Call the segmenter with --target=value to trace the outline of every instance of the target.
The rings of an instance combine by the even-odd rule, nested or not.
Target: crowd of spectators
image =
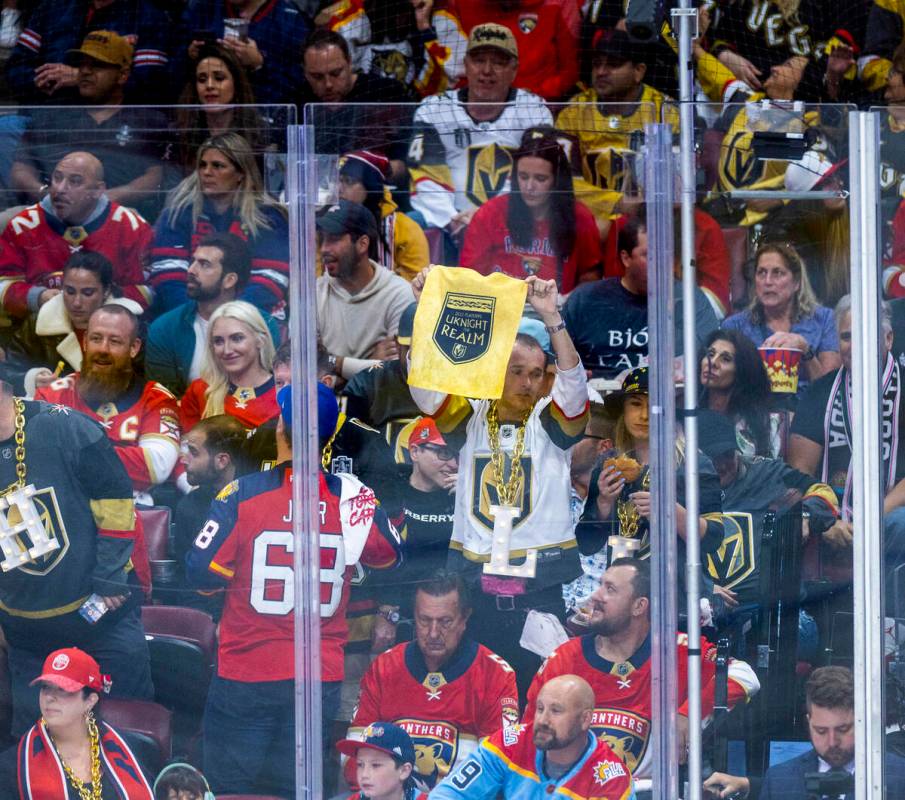
[[[679,132],[675,40],[667,20],[657,41],[634,41],[618,3],[579,0],[5,0],[0,11],[0,785],[37,797],[202,798],[208,792],[291,796],[294,789],[291,331],[304,310],[290,307],[290,263],[310,266],[316,308],[324,797],[522,796],[515,773],[578,798],[595,781],[626,797],[651,779],[651,518],[652,496],[645,125],[660,120]],[[703,0],[694,44],[697,154],[694,308],[685,307],[676,245],[676,360],[671,381],[700,385],[697,520],[687,520],[686,437],[676,422],[675,533],[680,565],[688,531],[698,530],[704,634],[702,700],[707,731],[747,740],[749,775],[744,780],[714,753],[709,791],[771,794],[764,740],[810,738],[821,759],[814,709],[848,710],[850,675],[820,672],[851,637],[853,528],[851,309],[847,110],[881,105],[882,465],[886,613],[905,607],[905,13],[880,0]],[[433,263],[523,280],[528,292],[497,401],[445,395],[408,385],[415,317]],[[157,697],[141,607],[167,604],[208,614],[217,660],[203,710],[188,711],[173,748],[180,764],[147,763],[127,731],[103,720],[109,702],[147,702]],[[306,128],[316,239],[291,242],[288,125]],[[795,564],[797,630],[782,624],[784,662],[756,657],[777,630],[777,551]],[[512,506],[513,560],[537,558],[529,578],[485,575],[500,507]],[[685,591],[688,576],[677,568],[680,762],[689,734]],[[169,508],[166,558],[149,558],[149,509]],[[798,701],[765,728],[763,708],[784,681]],[[683,318],[697,327],[695,376],[682,375]]]

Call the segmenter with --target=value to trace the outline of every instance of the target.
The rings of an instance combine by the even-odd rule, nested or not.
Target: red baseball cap
[[[413,445],[434,444],[446,447],[447,443],[438,429],[434,419],[430,417],[422,417],[415,425],[412,429],[409,438],[409,446]]]
[[[100,692],[108,691],[110,677],[102,675],[99,665],[93,657],[78,648],[64,648],[50,653],[44,663],[41,675],[31,682],[31,686],[44,682],[54,685],[67,692],[75,692],[83,688],[88,688]]]

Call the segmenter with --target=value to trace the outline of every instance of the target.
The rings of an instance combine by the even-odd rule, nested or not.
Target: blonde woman
[[[190,384],[180,402],[182,430],[187,433],[200,419],[222,414],[234,416],[248,428],[255,428],[279,414],[273,372],[274,345],[269,330],[260,312],[247,301],[231,301],[217,308],[210,317],[207,335],[207,350],[200,378]]]
[[[209,137],[199,146],[195,171],[174,188],[155,228],[155,244],[152,250],[150,282],[155,291],[155,313],[162,313],[186,302],[186,280],[194,242],[211,232],[232,233],[247,242],[252,256],[251,279],[241,298],[270,313],[282,310],[288,288],[288,266],[289,252],[288,219],[286,209],[266,193],[254,152],[244,137],[234,131]]]
[[[783,243],[768,243],[760,246],[755,254],[754,283],[754,297],[748,309],[724,319],[722,328],[738,330],[758,347],[800,349],[802,354],[799,370],[799,397],[809,382],[841,367],[838,338],[832,311],[818,303],[811,288],[803,261],[793,246]]]

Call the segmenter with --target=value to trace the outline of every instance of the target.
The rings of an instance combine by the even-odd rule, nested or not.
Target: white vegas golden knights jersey
[[[519,563],[530,548],[539,549],[536,588],[571,580],[581,572],[570,509],[570,448],[583,437],[589,406],[584,368],[580,362],[575,368],[557,373],[551,396],[540,399],[527,420],[522,461],[523,478],[521,491],[515,502],[522,514],[512,524],[511,561]],[[497,483],[494,479],[488,433],[487,412],[491,401],[448,396],[441,406],[430,401],[443,395],[411,387],[413,398],[424,411],[434,408],[438,429],[457,443],[464,428],[465,442],[460,451],[454,523],[450,546],[453,557],[458,555],[474,565],[489,561],[492,541],[493,519],[489,506],[499,503]],[[505,479],[509,477],[517,426],[503,423],[500,427],[500,443],[505,456]]]
[[[445,227],[456,213],[478,207],[498,194],[508,191],[513,152],[517,149],[525,130],[540,125],[553,125],[553,118],[542,98],[523,89],[512,90],[509,103],[496,119],[478,123],[466,112],[467,89],[461,89],[427,97],[419,106],[414,119],[414,135],[409,148],[408,159],[412,183],[412,207],[423,214],[429,226]]]

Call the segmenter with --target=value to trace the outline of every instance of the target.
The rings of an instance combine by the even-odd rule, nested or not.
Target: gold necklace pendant
[[[640,527],[641,516],[633,502],[630,500],[619,499],[617,503],[617,516],[619,523],[619,535],[625,538],[634,538],[638,535],[638,531]],[[641,480],[641,490],[648,491],[650,487],[651,480],[649,467],[645,467],[645,470]]]
[[[515,506],[522,486],[523,472],[521,461],[523,455],[527,421],[533,409],[533,406],[527,410],[516,430],[515,442],[510,459],[510,471],[508,480],[505,479],[505,455],[500,444],[500,426],[496,401],[492,401],[487,413],[488,438],[493,476],[497,488],[499,504],[503,506]]]
[[[102,800],[102,778],[100,754],[100,735],[93,714],[88,717],[87,724],[90,744],[91,774],[90,782],[82,782],[75,774],[70,766],[63,757],[46,723],[42,717],[42,722],[58,756],[61,765],[68,780],[79,796],[80,800]]]

